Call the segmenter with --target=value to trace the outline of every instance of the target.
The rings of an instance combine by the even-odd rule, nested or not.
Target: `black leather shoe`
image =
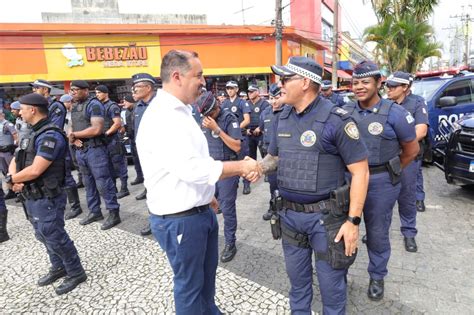
[[[367,235],[364,235],[362,238],[362,243],[365,244],[367,243]]]
[[[384,294],[384,280],[376,280],[370,279],[370,281],[367,294],[368,294],[368,298],[373,301],[379,301],[383,298]]]
[[[423,200],[417,200],[416,203],[416,208],[418,212],[425,212],[426,208]]]
[[[144,236],[150,235],[152,234],[150,225],[148,224],[147,226],[143,228],[140,232],[141,235]]]
[[[120,218],[119,213],[114,211],[115,212],[110,212],[109,216],[107,218],[103,223],[101,226],[101,230],[107,230],[111,228],[120,223],[121,223],[121,219]]]
[[[137,178],[130,183],[132,185],[136,185],[140,184],[144,182],[144,179],[142,178]]]
[[[16,194],[11,190],[8,190],[7,194],[5,194],[4,199],[6,200],[16,198]]]
[[[250,185],[244,185],[243,192],[244,195],[247,195],[251,193],[251,190]]]
[[[67,213],[65,215],[65,220],[73,219],[74,218],[78,216],[83,212],[81,208],[78,208],[74,210],[72,209]]]
[[[76,288],[79,284],[87,280],[87,275],[84,271],[83,273],[77,276],[72,277],[68,276],[65,279],[55,290],[56,294],[61,295],[69,292]]]
[[[417,252],[417,245],[414,237],[410,238],[411,237],[404,237],[404,243],[406,251],[411,252]]]
[[[267,211],[264,215],[263,213],[263,217],[262,215],[263,220],[267,221],[271,219],[272,215],[272,212],[271,211]]]
[[[120,199],[129,195],[130,195],[130,192],[127,190],[121,190],[121,191],[117,193],[117,199]]]
[[[226,244],[224,250],[222,251],[220,259],[223,263],[231,261],[234,257],[237,251],[235,244],[233,245]]]
[[[102,214],[100,213],[94,213],[90,212],[90,213],[78,223],[81,225],[87,225],[96,221],[102,220],[104,218]]]
[[[84,188],[85,187],[82,181],[80,181],[76,184],[76,188],[80,189],[78,188]]]
[[[49,285],[53,283],[57,280],[61,278],[67,276],[66,271],[64,268],[54,269],[50,268],[49,272],[45,275],[40,278],[37,283],[38,286],[44,286]]]
[[[147,191],[146,188],[143,192],[135,197],[136,200],[143,200],[147,198]]]

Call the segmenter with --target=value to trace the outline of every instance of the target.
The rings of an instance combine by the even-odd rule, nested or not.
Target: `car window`
[[[474,96],[472,88],[471,80],[462,80],[453,83],[448,86],[442,93],[440,97],[449,96],[455,96],[458,104],[468,103],[472,103],[474,99]]]
[[[426,100],[430,100],[433,95],[439,88],[442,85],[447,81],[445,80],[422,80],[418,81],[415,81],[412,86],[412,93],[421,96]]]

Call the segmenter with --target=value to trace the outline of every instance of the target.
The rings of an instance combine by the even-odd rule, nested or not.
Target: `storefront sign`
[[[134,66],[148,66],[147,61],[148,57],[147,48],[138,46],[137,47],[135,43],[131,43],[127,46],[117,46],[113,47],[109,46],[86,46],[85,49],[86,58],[88,62],[102,61],[103,67],[111,67]]]

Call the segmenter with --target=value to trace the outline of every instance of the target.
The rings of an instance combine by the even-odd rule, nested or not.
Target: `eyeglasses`
[[[73,93],[75,93],[79,91],[80,90],[82,90],[82,88],[72,88],[69,90]]]
[[[304,79],[303,77],[295,75],[291,76],[284,76],[280,77],[280,81],[282,86],[283,86],[288,82],[294,80]]]

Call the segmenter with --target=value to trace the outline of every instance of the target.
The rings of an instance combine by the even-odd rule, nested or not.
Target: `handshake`
[[[261,177],[263,173],[263,169],[260,163],[253,159],[247,156],[241,162],[241,172],[240,176],[244,177],[246,179],[251,182],[255,182]]]

